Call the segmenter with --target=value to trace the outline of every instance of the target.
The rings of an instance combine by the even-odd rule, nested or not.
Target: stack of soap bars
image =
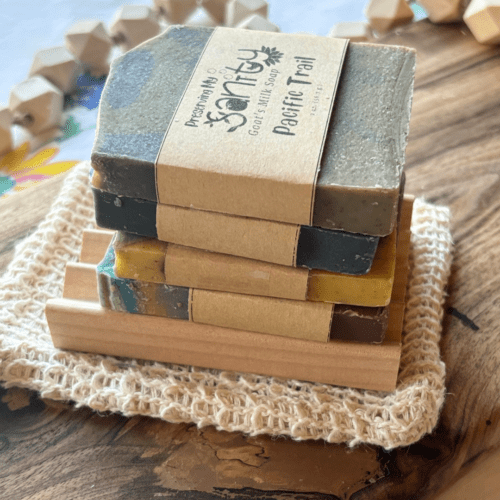
[[[210,28],[171,27],[163,34],[135,48],[114,62],[101,100],[97,135],[92,154],[91,182],[98,226],[116,231],[97,271],[100,304],[104,309],[146,317],[161,317],[165,330],[193,328],[200,337],[226,331],[253,344],[251,349],[236,356],[238,370],[325,382],[367,386],[378,355],[392,358],[386,381],[372,387],[386,389],[394,386],[399,358],[407,276],[412,198],[404,195],[404,156],[409,124],[415,61],[415,52],[405,48],[351,43],[346,49],[314,186],[309,224],[255,217],[253,213],[243,213],[238,199],[208,177],[203,177],[201,198],[190,194],[190,178],[183,169],[172,181],[187,187],[180,193],[174,192],[169,205],[159,196],[157,168],[165,136],[193,74],[214,30]],[[329,348],[344,358],[352,373],[365,372],[364,380],[330,377],[331,368],[324,360],[294,372],[293,366],[283,370],[255,349],[271,349],[269,342],[282,342],[289,364],[305,364],[309,348],[325,354]],[[159,360],[181,363],[194,360],[204,367],[228,369],[236,365],[213,354],[196,358],[174,354],[180,350],[172,346],[172,355]],[[215,80],[203,80],[210,92],[199,96],[190,120],[201,128],[204,115]],[[199,144],[200,154],[219,163],[224,156],[213,152],[210,144]],[[300,54],[301,76],[314,72],[313,61]],[[290,136],[293,121],[283,119],[276,131]],[[243,149],[250,133],[230,130]],[[232,98],[225,110],[244,111],[241,101]],[[281,68],[277,61],[269,65],[269,79]],[[248,130],[258,130],[259,120],[249,117]],[[269,155],[273,158],[273,142],[269,139]],[[224,122],[238,128],[230,117]],[[258,187],[250,195],[259,199]],[[313,37],[302,37],[304,46]],[[248,360],[260,356],[260,364]]]

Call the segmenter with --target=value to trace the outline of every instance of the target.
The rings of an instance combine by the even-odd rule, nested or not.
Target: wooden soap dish
[[[63,298],[48,300],[46,307],[46,315],[54,346],[60,348],[114,356],[121,356],[241,372],[245,372],[366,389],[389,391],[395,390],[401,352],[401,327],[405,304],[395,300],[390,305],[389,327],[385,341],[379,345],[334,341],[323,343],[249,332],[165,318],[116,312],[102,308],[99,303],[96,274],[96,265],[102,260],[114,232],[102,230],[85,230],[79,263],[68,263],[66,270]]]

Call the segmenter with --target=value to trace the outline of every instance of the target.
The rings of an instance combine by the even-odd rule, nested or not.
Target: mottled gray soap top
[[[313,225],[369,234],[385,234],[394,227],[396,205],[403,167],[409,126],[415,65],[415,51],[402,47],[351,43],[348,48],[334,105],[317,182],[314,221]],[[107,189],[118,194],[156,201],[154,165],[166,131],[197,63],[214,29],[172,26],[161,35],[126,53],[114,61],[101,99],[97,134],[92,153],[92,166],[100,172]],[[359,212],[353,225],[346,218],[346,213],[355,212],[365,192],[380,193],[369,201],[371,208],[380,205],[379,214],[374,214],[374,224],[379,225],[381,231],[372,232],[369,225],[362,222],[363,213]],[[200,144],[200,151],[210,155],[210,144]],[[344,202],[350,192],[355,196]]]

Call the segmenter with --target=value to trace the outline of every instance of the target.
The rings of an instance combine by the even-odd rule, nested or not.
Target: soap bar
[[[103,261],[98,265],[97,270],[100,303],[103,307],[116,311],[159,316],[236,329],[317,341],[328,342],[334,308],[333,304],[319,303],[210,291],[137,280],[118,278],[113,271],[115,254],[111,244]]]
[[[189,309],[190,299],[189,288],[140,279],[119,279],[116,272],[99,269],[99,283],[102,306],[118,311],[189,320]],[[195,293],[204,294],[202,305],[194,311],[203,319],[198,319],[194,316],[193,321],[222,326],[271,333],[286,331],[286,335],[313,340],[327,341],[323,331],[313,333],[302,328],[302,334],[296,331],[296,318],[289,318],[293,322],[293,326],[267,322],[269,318],[265,317],[266,323],[256,325],[256,306],[270,304],[273,308],[273,315],[280,311],[279,302],[268,301],[261,297],[252,298],[247,295],[241,295],[233,293],[218,293],[191,289],[195,302],[199,297]],[[329,340],[337,340],[367,343],[382,343],[388,327],[390,306],[382,307],[369,307],[346,305],[335,305],[330,330]],[[161,265],[157,258],[155,266],[152,258],[150,270],[160,269]],[[215,307],[222,298],[222,312]],[[281,301],[289,304],[297,301]],[[154,280],[154,271],[150,277]],[[117,240],[113,244],[117,246]],[[243,319],[239,316],[243,314]]]
[[[371,268],[380,237],[351,233],[308,226],[297,226],[289,224],[253,219],[178,207],[162,206],[150,201],[114,195],[101,189],[102,183],[97,172],[92,175],[92,189],[94,197],[96,220],[100,227],[118,230],[153,238],[157,238],[185,246],[288,266],[318,269],[352,275],[360,275],[368,273]],[[162,234],[158,235],[157,220],[162,217]]]
[[[396,244],[396,231],[389,237],[382,239],[377,252],[372,269],[366,276],[351,276],[315,270],[309,271],[304,269],[275,265],[253,260],[205,251],[162,242],[152,238],[145,238],[118,232],[115,241],[116,261],[114,271],[118,277],[123,278],[143,280],[173,285],[212,290],[299,300],[306,300],[374,307],[387,305],[392,297],[396,258],[402,253],[409,254],[408,244],[400,249]],[[410,221],[408,217],[412,209],[412,199],[406,196],[402,204],[401,231],[409,231]]]
[[[397,245],[398,231],[396,230],[388,237],[381,239],[377,250],[372,268],[367,275],[353,277],[337,273],[329,273],[318,270],[311,270],[309,274],[308,293],[308,300],[315,301],[327,301],[333,299],[336,304],[348,304],[372,307],[385,306],[390,302],[393,290],[393,285],[397,280],[401,287],[400,278],[395,279],[396,257],[400,254],[408,259],[409,245]],[[411,216],[413,205],[413,197],[405,195],[402,201],[400,211],[399,231],[409,235],[411,221]]]
[[[348,47],[321,158],[314,199],[312,226],[378,236],[389,235],[395,226],[398,198],[409,123],[415,61],[415,51],[406,48],[352,43]],[[166,32],[114,60],[101,100],[98,129],[91,157],[93,167],[102,174],[108,193],[156,202],[155,164],[168,126],[199,59],[212,33],[212,28],[196,28],[172,26]],[[210,154],[210,144],[200,144],[200,153]],[[307,44],[307,36],[300,37]]]
[[[392,289],[396,255],[396,232],[382,240],[371,271],[365,276],[351,276],[323,271],[289,267],[171,244],[154,239],[135,236],[125,233],[118,233],[115,242],[116,259],[115,270],[116,275],[121,278],[144,280],[172,285],[199,288],[244,294],[300,300],[306,300],[374,306],[384,306],[389,303]]]
[[[289,300],[270,299],[263,297],[229,293],[223,293],[178,286],[173,286],[143,279],[129,279],[117,277],[113,269],[116,265],[113,246],[120,246],[119,242],[115,241],[109,248],[105,258],[97,268],[100,301],[102,306],[115,311],[164,317],[238,329],[325,342],[331,339],[369,343],[379,343],[383,341],[388,325],[389,307],[372,308],[355,306],[318,304]],[[149,277],[154,279],[156,270],[161,267],[158,260],[151,259],[149,269],[154,272]],[[155,252],[151,248],[151,257]]]
[[[332,329],[331,340],[354,341],[366,343],[381,343],[384,339],[387,330],[389,319],[389,307],[384,307],[374,308],[345,305],[336,305],[335,312],[332,322]]]
[[[385,340],[400,341],[400,337],[403,327],[404,312],[406,299],[406,290],[409,271],[409,261],[413,197],[406,196],[402,202],[399,212],[397,243],[397,252],[395,274],[391,297],[390,306],[375,308],[345,305],[336,305],[334,317],[332,323],[332,329],[331,340],[346,340],[378,344]]]
[[[115,260],[114,272],[117,277],[157,283],[219,291],[296,300],[306,300],[309,270],[284,266],[181,246],[164,242],[151,238],[146,238],[117,231],[114,241]]]

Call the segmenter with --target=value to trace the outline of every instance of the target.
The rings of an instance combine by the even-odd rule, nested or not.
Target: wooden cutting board
[[[345,446],[246,436],[137,417],[130,419],[115,415],[99,415],[86,408],[75,410],[72,405],[38,398],[34,393],[18,389],[0,390],[0,492],[16,492],[8,498],[116,498],[253,499],[260,498],[377,500],[382,499],[497,499],[500,482],[499,453],[500,437],[500,277],[500,50],[476,44],[465,25],[436,26],[422,20],[385,37],[380,42],[412,46],[418,50],[418,67],[409,145],[407,152],[407,192],[450,206],[453,214],[453,234],[456,245],[442,343],[442,354],[447,367],[447,398],[437,430],[413,446],[388,453],[374,447],[362,446],[350,451]],[[6,201],[0,214],[0,258],[10,253],[13,241],[34,226],[48,204],[39,203],[31,212],[22,208],[26,200],[51,200],[51,192],[41,184],[36,195],[30,190]]]

